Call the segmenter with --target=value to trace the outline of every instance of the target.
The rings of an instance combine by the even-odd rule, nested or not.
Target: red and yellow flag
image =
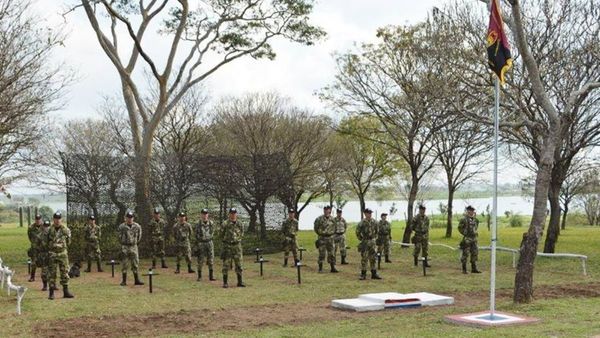
[[[504,30],[504,26],[499,5],[498,0],[491,0],[491,6],[490,19],[488,28],[487,41],[488,63],[490,67],[498,77],[503,85],[505,83],[504,74],[512,65],[512,61],[509,43]]]

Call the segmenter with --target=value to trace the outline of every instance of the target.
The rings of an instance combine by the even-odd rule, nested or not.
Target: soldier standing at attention
[[[419,253],[422,253],[422,257],[425,259],[423,264],[427,267],[431,267],[428,263],[428,249],[429,229],[430,225],[428,217],[425,214],[426,208],[423,204],[418,206],[419,212],[416,216],[414,216],[411,222],[411,230],[415,232],[411,242],[414,244],[414,250],[413,254],[414,258],[414,265],[418,267],[418,261]]]
[[[92,259],[95,259],[97,264],[97,272],[103,272],[101,265],[101,253],[99,241],[101,236],[101,228],[96,223],[94,214],[88,217],[88,223],[84,229],[84,238],[86,242],[86,248],[85,248],[87,259],[87,268],[84,272],[91,272],[91,265]]]
[[[37,261],[36,264],[41,267],[41,276],[43,284],[42,291],[47,291],[48,281],[48,263],[49,255],[48,250],[47,243],[45,239],[48,235],[49,230],[50,226],[50,222],[46,220],[43,224],[37,238],[36,237],[38,251],[36,257]]]
[[[459,223],[458,230],[463,236],[460,246],[462,250],[461,260],[463,273],[467,275],[467,269],[466,265],[467,259],[470,253],[471,269],[471,273],[482,273],[477,268],[476,264],[478,259],[478,245],[477,241],[478,235],[477,231],[479,222],[477,218],[475,218],[475,209],[470,205],[466,207],[466,214]]]
[[[36,267],[42,267],[37,264],[37,256],[39,251],[38,240],[39,234],[41,230],[42,224],[42,219],[40,214],[36,214],[34,223],[29,226],[27,231],[30,244],[30,248],[27,252],[31,262],[31,268],[29,282],[35,281]]]
[[[237,211],[234,207],[229,210],[229,218],[223,223],[221,228],[222,248],[221,257],[223,261],[222,274],[223,272],[223,288],[228,288],[228,272],[230,265],[230,260],[234,261],[238,287],[245,287],[242,278],[243,265],[242,267],[243,257],[242,242],[244,231],[244,226],[237,218]]]
[[[187,218],[185,212],[180,212],[178,215],[179,220],[173,227],[173,233],[175,241],[176,251],[176,269],[175,273],[178,274],[180,273],[180,263],[182,256],[184,257],[188,267],[188,273],[195,273],[191,266],[191,246],[190,241],[193,236],[192,226],[187,222]]]
[[[345,235],[347,228],[347,224],[346,220],[342,216],[342,209],[336,209],[336,216],[334,220],[335,221],[334,250],[334,255],[337,256],[338,248],[341,256],[341,264],[344,265],[348,264],[346,260],[347,253],[346,250],[346,246]]]
[[[390,243],[392,239],[391,234],[391,225],[389,221],[387,221],[387,213],[381,213],[381,219],[379,222],[379,231],[377,241],[378,249],[377,247],[377,252],[385,256],[385,263],[391,263],[390,256]]]
[[[289,252],[291,251],[293,256],[294,262],[294,268],[297,264],[299,262],[297,252],[298,247],[297,240],[296,236],[298,231],[298,221],[295,217],[295,209],[288,209],[288,218],[283,221],[282,226],[282,232],[285,237],[283,245],[284,256],[284,260],[283,267],[287,267],[288,263]]]
[[[68,251],[68,246],[70,243],[71,237],[71,233],[67,226],[61,224],[61,220],[62,216],[60,212],[56,212],[53,216],[53,225],[50,227],[44,242],[49,252],[48,268],[49,280],[49,295],[48,299],[54,300],[54,292],[56,289],[56,277],[57,273],[56,269],[58,268],[60,273],[60,282],[63,287],[64,298],[72,298],[75,296],[69,292],[68,287],[69,276],[68,275],[69,268]]]
[[[335,267],[335,260],[333,236],[335,232],[335,221],[331,215],[331,206],[328,205],[324,207],[324,214],[316,218],[314,222],[314,230],[318,237],[316,245],[319,251],[318,263],[319,269],[319,273],[323,273],[323,262],[326,256],[331,268],[330,273],[337,273],[338,271]]]
[[[142,229],[140,225],[134,221],[134,215],[132,211],[127,211],[125,218],[125,222],[118,227],[118,236],[121,246],[122,281],[120,285],[125,287],[127,278],[127,270],[130,264],[131,265],[131,269],[134,275],[135,285],[144,285],[144,283],[139,280],[138,270],[139,264],[138,245],[142,237]]]
[[[360,280],[366,280],[367,264],[369,264],[371,272],[371,279],[383,279],[377,274],[376,265],[376,240],[378,237],[379,226],[377,221],[372,218],[372,210],[366,208],[364,211],[364,219],[359,222],[356,228],[356,235],[359,241],[360,241],[358,249],[361,254],[361,273]]]
[[[197,255],[197,270],[198,274],[197,281],[200,281],[202,276],[202,265],[205,260],[209,270],[209,280],[212,281],[216,280],[213,275],[214,255],[213,235],[214,231],[214,224],[209,218],[209,213],[208,209],[201,209],[201,220],[196,225],[194,231],[196,241],[195,246],[195,251]]]
[[[151,233],[152,251],[152,268],[154,269],[156,266],[156,261],[157,255],[161,260],[161,268],[168,268],[165,262],[165,250],[164,245],[165,241],[165,237],[164,233],[166,225],[166,222],[161,218],[159,209],[155,207],[153,214],[153,218],[150,224]]]

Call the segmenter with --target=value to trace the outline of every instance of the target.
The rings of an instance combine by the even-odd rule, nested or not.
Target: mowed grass
[[[147,286],[133,288],[131,273],[128,287],[120,287],[120,270],[118,266],[114,279],[110,275],[110,267],[105,267],[105,273],[82,274],[80,278],[72,279],[70,288],[76,295],[76,299],[64,300],[60,291],[55,301],[47,301],[47,293],[39,291],[41,282],[27,283],[26,251],[29,246],[25,228],[4,225],[0,230],[0,257],[18,273],[13,282],[29,287],[23,305],[23,316],[15,315],[15,296],[7,297],[4,291],[0,296],[0,337],[35,336],[35,327],[44,322],[66,318],[141,315],[187,310],[209,309],[213,310],[228,309],[239,306],[254,306],[280,304],[295,304],[299,307],[315,304],[328,304],[332,299],[356,297],[359,293],[394,291],[403,293],[423,291],[451,295],[477,291],[484,295],[489,288],[489,251],[480,251],[480,267],[485,273],[478,275],[463,275],[460,270],[459,253],[440,246],[429,247],[432,266],[425,278],[420,268],[412,267],[412,249],[403,249],[394,244],[391,264],[382,264],[382,281],[358,281],[360,260],[353,228],[349,229],[348,241],[350,265],[338,265],[339,274],[317,274],[317,251],[314,246],[315,234],[309,231],[300,232],[299,244],[309,250],[304,253],[303,285],[296,285],[296,269],[281,267],[282,254],[267,255],[263,278],[259,276],[259,265],[254,263],[254,256],[245,256],[244,275],[247,288],[221,289],[221,263],[217,259],[216,268],[217,282],[207,282],[206,266],[204,272],[204,281],[198,283],[194,274],[173,275],[174,259],[169,257],[169,269],[158,269],[153,295],[149,294]],[[527,326],[486,329],[479,329],[452,325],[444,322],[443,315],[484,310],[488,307],[488,297],[482,296],[473,305],[433,308],[428,312],[407,310],[378,312],[350,320],[332,320],[295,324],[282,322],[278,325],[244,331],[247,336],[395,336],[457,337],[472,336],[533,337],[548,336],[582,337],[600,335],[600,298],[570,298],[566,294],[564,299],[538,299],[530,305],[515,305],[507,298],[499,300],[498,309],[506,311],[525,314],[542,319],[541,323]],[[600,227],[568,227],[560,236],[556,251],[588,255],[588,276],[582,276],[580,260],[541,258],[536,259],[535,286],[581,283],[581,288],[585,289],[587,283],[597,282],[600,271]],[[514,271],[510,254],[498,252],[498,289],[513,288]],[[499,228],[499,245],[518,248],[524,228]],[[432,229],[430,242],[457,246],[460,238],[455,229],[454,239],[444,238],[445,229]],[[404,224],[396,221],[393,225],[393,238],[398,241],[402,236]],[[480,231],[480,245],[489,245],[489,234],[484,226]],[[207,335],[240,336],[238,331],[219,331]],[[157,336],[182,336],[176,333],[156,332]],[[149,267],[149,260],[142,260],[143,272]],[[127,335],[115,326],[115,335]],[[230,284],[235,285],[235,275],[230,275]]]

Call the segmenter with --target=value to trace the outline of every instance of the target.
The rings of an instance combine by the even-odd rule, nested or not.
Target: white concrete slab
[[[353,299],[346,299],[334,300],[331,302],[332,307],[345,310],[349,310],[358,312],[373,311],[377,311],[385,309],[383,303],[378,303],[362,299],[357,298]]]
[[[417,298],[421,300],[423,306],[431,306],[450,305],[454,303],[454,298],[452,297],[445,296],[424,292],[417,293],[404,294],[405,298]]]

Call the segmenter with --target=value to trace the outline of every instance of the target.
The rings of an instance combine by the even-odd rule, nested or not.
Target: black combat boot
[[[464,263],[462,263],[462,272],[463,274],[467,274],[468,273],[467,270],[467,266],[466,262]]]
[[[134,273],[134,285],[144,285],[144,284],[139,278],[139,277],[138,273]]]
[[[30,279],[27,281],[31,282],[35,281],[35,277],[36,267],[34,264],[31,268],[31,270]]]
[[[48,284],[47,281],[43,279],[42,282],[43,282],[43,286],[41,290],[43,291],[47,291],[48,290],[48,286],[47,288]]]
[[[291,267],[297,267],[299,262],[300,261],[296,258],[294,258],[294,265]]]
[[[227,275],[223,275],[223,288],[228,288],[228,277]]]
[[[50,300],[54,300],[54,287],[50,287],[49,294],[49,295],[48,299]]]
[[[430,268],[431,266],[428,262],[428,260],[426,256],[424,259],[424,263],[422,263],[426,266],[424,267]]]
[[[198,267],[197,272],[197,281],[201,281],[202,277],[202,271],[201,267]]]
[[[377,279],[379,280],[383,278],[381,277],[377,274],[377,270],[371,270],[371,279]]]
[[[366,280],[366,270],[362,270],[361,273],[361,275],[359,279],[362,280]]]
[[[97,271],[100,272],[104,272],[102,268],[101,258],[99,256],[97,259]]]
[[[242,274],[241,273],[237,273],[237,286],[240,287],[246,287],[246,286],[243,282],[242,278]]]
[[[69,286],[65,285],[63,287],[63,297],[66,298],[74,298],[74,295],[73,294],[69,292],[68,287]]]
[[[209,269],[209,280],[212,281],[216,281],[215,277],[214,279],[213,271],[212,267],[210,268]]]
[[[344,256],[341,256],[341,263],[342,265],[346,265],[349,264],[346,260],[346,255],[342,255]]]
[[[174,273],[177,274],[181,273],[180,272],[180,264],[177,264],[176,267],[176,269]]]
[[[335,263],[331,263],[330,266],[331,267],[330,272],[332,273],[336,273],[340,272],[335,268]]]
[[[196,272],[192,269],[191,264],[188,264],[188,273],[194,273]]]
[[[156,267],[156,260],[154,257],[152,260],[152,269],[154,270]]]
[[[321,263],[318,263],[318,272],[321,273],[323,272],[323,263],[319,262]]]
[[[389,255],[386,254],[385,257],[385,263],[391,263],[393,262],[389,259]]]
[[[128,273],[122,273],[122,282],[119,284],[122,286],[126,286],[127,274]]]
[[[167,266],[164,258],[161,258],[161,268],[168,268],[168,266]]]
[[[474,273],[483,273],[477,269],[476,263],[471,263],[471,272]]]
[[[418,257],[416,256],[414,256],[414,266],[418,266]]]
[[[288,258],[284,258],[284,260],[283,267],[287,267],[288,265]]]
[[[87,273],[91,272],[91,259],[88,259],[87,262],[87,267],[85,271],[83,272],[89,272]]]

